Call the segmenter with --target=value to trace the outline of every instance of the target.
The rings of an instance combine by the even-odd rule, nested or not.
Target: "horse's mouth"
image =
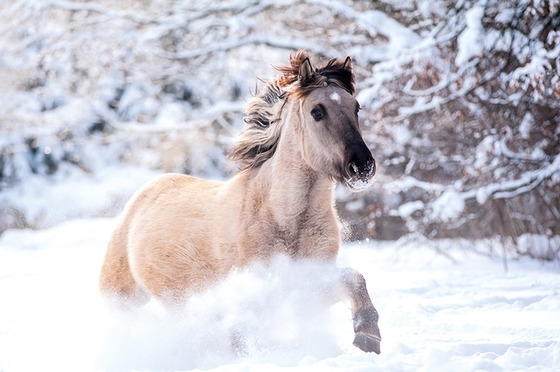
[[[376,169],[375,162],[372,158],[372,161],[368,163],[360,169],[355,163],[350,163],[347,167],[347,173],[343,179],[343,184],[347,187],[354,191],[362,191],[368,189],[373,183]]]
[[[343,184],[350,189],[357,192],[366,190],[367,189],[374,183],[374,178],[373,176],[368,179],[354,178],[350,178],[344,179],[344,180]]]

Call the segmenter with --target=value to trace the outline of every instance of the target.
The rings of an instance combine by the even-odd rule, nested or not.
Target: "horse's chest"
[[[297,230],[281,229],[283,228],[275,227],[270,235],[269,243],[271,247],[274,252],[287,254],[291,256],[297,256],[301,243],[300,232]]]
[[[300,221],[290,227],[292,228],[283,228],[280,226],[275,226],[269,233],[268,243],[271,249],[274,253],[286,254],[295,258],[309,258],[314,257],[319,253],[320,257],[324,255],[320,252],[333,249],[333,243],[337,246],[338,237],[334,231],[330,231],[320,227],[307,221]]]
[[[316,213],[302,213],[293,215],[289,218],[275,214],[273,209],[255,218],[253,223],[246,225],[241,230],[243,231],[240,246],[247,256],[265,258],[277,254],[284,254],[296,258],[334,258],[338,251],[339,240],[338,225],[332,213],[326,213],[320,216]]]

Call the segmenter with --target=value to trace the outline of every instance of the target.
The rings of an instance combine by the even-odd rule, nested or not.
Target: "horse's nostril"
[[[358,176],[359,172],[359,168],[358,167],[354,162],[350,162],[348,165],[348,171],[350,176]]]

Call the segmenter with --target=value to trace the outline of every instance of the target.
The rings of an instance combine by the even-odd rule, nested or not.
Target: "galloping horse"
[[[333,200],[333,189],[337,181],[354,190],[363,189],[370,184],[375,173],[375,161],[361,136],[358,118],[359,105],[355,98],[354,77],[350,56],[343,61],[332,59],[319,68],[313,68],[306,51],[301,50],[290,57],[290,66],[278,67],[280,75],[265,84],[263,91],[248,102],[246,125],[230,155],[232,159],[240,163],[241,171],[229,181],[210,181],[179,174],[165,174],[146,184],[129,201],[110,239],[100,275],[100,290],[103,295],[127,306],[145,304],[152,296],[172,306],[185,300],[188,295],[208,287],[236,267],[243,267],[253,260],[265,261],[278,254],[288,255],[294,259],[309,258],[334,263],[340,244],[339,226]],[[380,352],[380,337],[377,312],[370,299],[363,276],[352,268],[340,269],[340,282],[351,302],[355,335],[354,345],[367,352]]]

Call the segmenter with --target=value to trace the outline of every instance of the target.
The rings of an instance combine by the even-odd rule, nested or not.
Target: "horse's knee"
[[[355,269],[347,267],[340,269],[342,278],[345,283],[348,283],[354,285],[358,284],[363,285],[365,285],[365,279],[361,273]]]
[[[358,302],[357,305],[369,299],[369,295],[367,289],[366,282],[364,277],[361,273],[354,269],[350,268],[341,268],[341,278],[342,282],[346,288],[350,293],[350,295],[354,301]]]

